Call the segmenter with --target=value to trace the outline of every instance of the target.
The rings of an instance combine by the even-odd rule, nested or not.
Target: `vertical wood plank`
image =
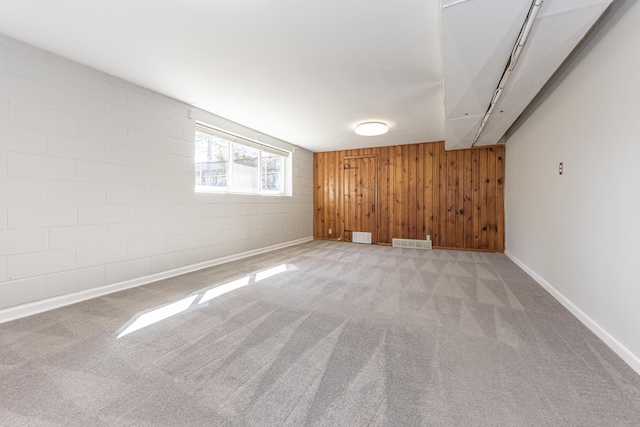
[[[405,207],[407,219],[407,234],[409,239],[417,239],[417,216],[418,212],[417,195],[417,146],[415,143],[410,145],[406,146],[406,155],[404,156],[408,178],[408,198],[405,204]]]
[[[473,229],[472,191],[473,178],[472,173],[472,156],[473,150],[463,150],[463,159],[464,168],[462,176],[463,200],[463,207],[462,205],[463,212],[464,234],[463,239],[464,243],[463,248],[473,248],[473,241],[472,237]]]
[[[314,211],[313,234],[314,238],[323,238],[322,231],[322,225],[324,222],[324,216],[322,210],[323,207],[320,198],[323,192],[321,190],[320,185],[325,181],[321,173],[321,161],[322,157],[321,153],[314,153],[314,167],[313,174],[314,190],[313,201],[314,205],[313,207]]]
[[[495,250],[502,252],[505,250],[505,221],[504,200],[505,160],[506,150],[504,146],[501,146],[497,148],[497,195],[496,203],[497,215],[497,229]]]
[[[394,200],[394,220],[395,220],[393,237],[400,238],[406,238],[403,234],[404,219],[403,214],[403,197],[404,181],[405,177],[403,171],[402,147],[397,145],[394,149],[394,186],[396,189],[393,194]]]
[[[447,228],[448,216],[448,208],[447,201],[448,191],[447,154],[444,148],[444,144],[440,144],[439,148],[440,150],[440,163],[439,167],[440,179],[439,191],[440,217],[441,219],[439,225],[441,237],[443,242],[443,246],[447,247],[451,247],[448,238]]]
[[[439,171],[440,165],[440,144],[438,143],[431,144],[433,148],[432,171],[432,218],[433,228],[432,233],[433,245],[438,246],[443,246],[443,240],[441,237],[439,225],[441,221],[440,212],[440,200],[439,196],[440,192],[440,175]]]
[[[327,155],[327,162],[328,166],[327,175],[327,184],[328,188],[327,201],[328,205],[327,214],[327,220],[325,226],[325,233],[327,233],[327,229],[330,228],[335,229],[336,223],[337,196],[336,191],[339,184],[336,174],[338,171],[335,170],[335,159],[339,154],[334,152],[329,152]]]
[[[367,195],[367,199],[365,207],[367,214],[368,228],[372,234],[372,243],[377,243],[377,225],[375,212],[376,192],[376,157],[370,155],[364,158],[367,165],[367,174],[365,175],[363,180],[366,186]]]
[[[409,238],[409,228],[410,224],[409,213],[410,198],[409,175],[409,150],[407,145],[401,145],[401,150],[402,170],[404,187],[402,205],[402,230],[401,235],[405,238]]]
[[[433,225],[434,214],[433,187],[434,178],[433,175],[434,168],[433,167],[433,158],[434,144],[425,144],[424,178],[424,199],[425,207],[424,211],[425,219],[425,230],[424,234],[429,234],[433,237],[434,232]]]
[[[371,206],[370,211],[371,217],[370,219],[372,231],[372,242],[377,245],[378,241],[378,229],[377,206],[377,191],[378,185],[377,164],[378,160],[377,155],[373,155],[375,156],[370,157],[370,175],[370,189],[369,187],[370,197],[369,206]]]
[[[338,152],[333,160],[333,164],[332,166],[335,171],[336,181],[335,185],[336,195],[336,211],[335,209],[336,226],[338,230],[338,238],[344,239],[345,234],[344,231],[345,227],[344,218],[344,193],[343,189],[344,177],[342,153]]]
[[[395,194],[397,190],[395,174],[395,147],[388,147],[389,165],[389,180],[390,182],[388,191],[389,215],[388,237],[391,243],[394,237],[398,237],[395,234],[395,224],[396,220],[395,211]]]
[[[425,189],[425,180],[424,173],[425,169],[424,164],[426,160],[426,155],[425,153],[427,144],[417,144],[416,163],[416,214],[416,231],[418,239],[425,239],[426,231],[426,218]]]
[[[488,154],[488,180],[489,178],[488,186],[487,209],[487,246],[489,250],[495,250],[495,246],[497,229],[496,194],[497,187],[496,150],[490,146]]]
[[[484,149],[480,151],[481,184],[480,191],[480,205],[481,209],[480,214],[480,224],[479,245],[479,249],[488,249],[487,238],[487,233],[488,229],[487,224],[488,204],[487,206],[488,194],[489,175],[488,162],[488,151]]]
[[[473,241],[471,247],[477,249],[480,247],[480,216],[482,207],[481,202],[481,150],[472,150],[471,154],[472,156],[472,178],[473,176],[472,188],[473,231],[472,232]]]
[[[464,246],[464,190],[464,150],[458,150],[456,153],[456,175],[455,184],[456,198],[454,207],[455,213],[455,243],[454,247],[463,248]]]
[[[388,162],[387,147],[383,147],[378,150],[378,158],[377,173],[378,177],[377,188],[377,200],[376,204],[377,220],[377,234],[378,243],[384,244],[388,243],[388,205],[386,197],[387,197],[389,181],[387,164]]]
[[[332,219],[333,207],[331,206],[333,202],[330,198],[333,181],[332,169],[330,153],[323,153],[323,169],[322,173],[324,180],[322,184],[323,192],[322,202],[323,206],[323,215],[322,234],[323,238],[328,238],[328,231],[329,225]]]
[[[343,159],[343,171],[345,186],[343,191],[344,193],[344,202],[345,216],[344,220],[345,226],[345,241],[352,242],[352,232],[347,230],[352,230],[357,219],[353,199],[357,196],[349,189],[353,188],[353,176],[349,168],[351,167],[351,161]]]
[[[446,153],[447,163],[446,162],[447,170],[447,189],[446,193],[447,213],[446,231],[447,239],[447,246],[452,247],[456,247],[456,219],[457,215],[456,211],[457,195],[457,151],[450,151]]]

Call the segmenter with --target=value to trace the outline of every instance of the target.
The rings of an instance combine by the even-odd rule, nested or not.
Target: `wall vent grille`
[[[372,244],[372,233],[368,232],[355,232],[355,230],[352,234],[352,242],[356,243],[371,244]]]
[[[392,243],[393,247],[409,248],[424,249],[432,249],[432,240],[421,240],[405,239],[401,239],[393,238]]]

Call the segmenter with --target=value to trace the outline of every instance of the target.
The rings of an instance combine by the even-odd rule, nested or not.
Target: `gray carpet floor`
[[[0,425],[128,426],[183,425],[222,426],[546,426],[640,426],[640,378],[583,325],[503,254],[409,249],[315,241],[128,290],[0,325]]]

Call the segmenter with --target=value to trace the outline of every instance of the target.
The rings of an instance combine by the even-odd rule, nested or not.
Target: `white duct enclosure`
[[[459,149],[496,144],[613,0],[461,0],[442,0],[443,53],[444,58],[445,122],[445,149]]]

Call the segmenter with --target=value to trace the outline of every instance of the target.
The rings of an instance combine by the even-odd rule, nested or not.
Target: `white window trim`
[[[285,157],[289,157],[291,153],[286,150],[268,145],[259,141],[254,140],[229,132],[202,124],[203,123],[196,123],[196,130],[205,133],[211,134],[232,142],[236,142],[242,145],[248,146],[256,149]]]

